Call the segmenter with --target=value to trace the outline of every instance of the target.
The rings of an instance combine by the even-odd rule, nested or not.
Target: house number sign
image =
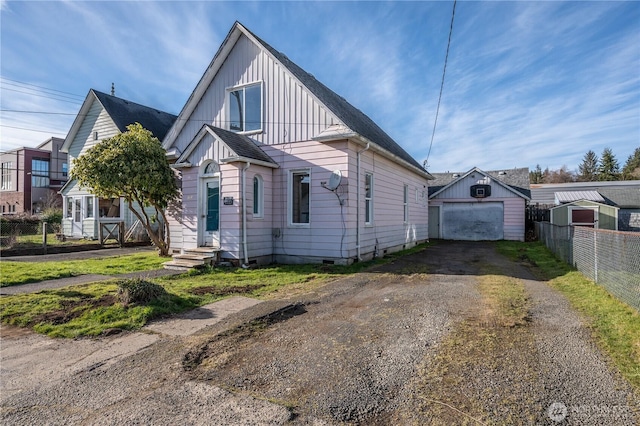
[[[234,198],[232,197],[223,197],[223,205],[233,205]]]

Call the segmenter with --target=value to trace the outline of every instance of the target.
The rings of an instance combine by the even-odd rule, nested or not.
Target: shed
[[[618,207],[605,204],[590,200],[580,200],[563,204],[550,209],[550,223],[561,226],[584,226],[601,229],[618,230],[618,219],[619,209]]]
[[[465,173],[434,173],[435,180],[429,190],[429,238],[478,241],[485,240],[509,240],[524,241],[525,233],[525,207],[530,198],[528,184],[528,169],[524,168],[487,172],[483,171],[476,167]]]

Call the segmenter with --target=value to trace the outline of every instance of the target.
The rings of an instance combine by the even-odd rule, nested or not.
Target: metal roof
[[[635,180],[631,181],[617,181],[595,182],[579,182],[556,184],[531,184],[531,204],[551,205],[555,204],[555,192],[580,191],[597,191],[604,199],[606,204],[617,206],[623,208],[640,208],[640,180]]]
[[[555,193],[555,198],[556,204],[568,203],[581,200],[595,201],[596,202],[604,203],[605,199],[596,191],[560,191]]]

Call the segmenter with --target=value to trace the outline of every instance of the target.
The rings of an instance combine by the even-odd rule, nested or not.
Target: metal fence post
[[[45,221],[42,222],[43,242],[43,254],[47,254],[47,222]]]

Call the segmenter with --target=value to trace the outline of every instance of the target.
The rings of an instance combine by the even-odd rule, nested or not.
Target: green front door
[[[199,243],[200,246],[215,247],[219,247],[220,243],[219,235],[220,223],[220,179],[217,177],[203,179],[202,183],[201,218],[199,225],[200,232]]]

